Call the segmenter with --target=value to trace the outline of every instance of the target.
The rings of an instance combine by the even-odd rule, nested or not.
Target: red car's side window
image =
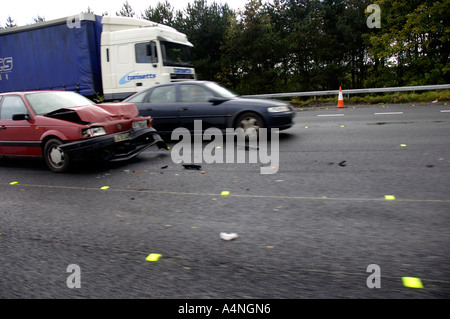
[[[0,107],[0,120],[12,120],[12,116],[15,114],[28,114],[28,112],[27,108],[22,99],[20,96],[10,95],[12,96],[6,96],[4,97]]]

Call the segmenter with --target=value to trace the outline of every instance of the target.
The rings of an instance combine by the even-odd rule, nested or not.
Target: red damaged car
[[[110,161],[127,160],[137,155],[152,145],[167,149],[166,145],[157,132],[151,127],[152,123],[151,117],[141,117],[134,103],[111,103],[95,104],[83,96],[73,92],[65,91],[33,91],[0,94],[0,156],[22,156],[43,157],[50,170],[54,172],[66,172],[74,160],[105,160]]]

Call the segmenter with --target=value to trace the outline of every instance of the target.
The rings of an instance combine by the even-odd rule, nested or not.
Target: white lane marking
[[[316,115],[319,117],[327,117],[340,116],[344,116],[344,114],[325,114],[323,115]]]
[[[403,112],[382,112],[380,113],[373,113],[376,115],[392,115],[399,114],[403,114]]]
[[[450,113],[450,110],[442,110],[439,112],[444,113]]]

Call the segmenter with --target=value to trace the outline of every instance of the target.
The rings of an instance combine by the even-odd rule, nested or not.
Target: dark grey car
[[[179,127],[184,127],[192,131],[194,127],[194,120],[202,120],[202,130],[213,127],[221,129],[232,128],[254,129],[257,131],[261,128],[276,128],[282,131],[292,126],[295,112],[290,104],[285,102],[276,100],[256,99],[240,97],[214,82],[206,81],[184,81],[158,85],[127,98],[123,102],[132,102],[136,104],[142,116],[151,116],[153,120],[153,127],[161,133],[169,132]]]

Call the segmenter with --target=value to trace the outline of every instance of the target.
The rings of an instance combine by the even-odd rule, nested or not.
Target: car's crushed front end
[[[148,148],[154,145],[161,149],[167,149],[167,146],[156,130],[151,127],[146,128],[132,129],[118,133],[98,136],[78,141],[67,143],[60,146],[61,150],[73,159],[94,159],[110,161],[128,160],[136,156]]]
[[[66,142],[58,147],[73,160],[85,160],[83,159],[114,161],[127,160],[136,156],[148,148],[154,145],[161,149],[167,149],[167,146],[158,133],[152,126],[152,117],[142,117],[139,115],[135,105],[131,103],[105,103],[87,107],[83,106],[63,109],[60,109],[46,115],[48,117],[55,118],[80,124],[80,128],[79,139],[72,141],[64,141]]]

